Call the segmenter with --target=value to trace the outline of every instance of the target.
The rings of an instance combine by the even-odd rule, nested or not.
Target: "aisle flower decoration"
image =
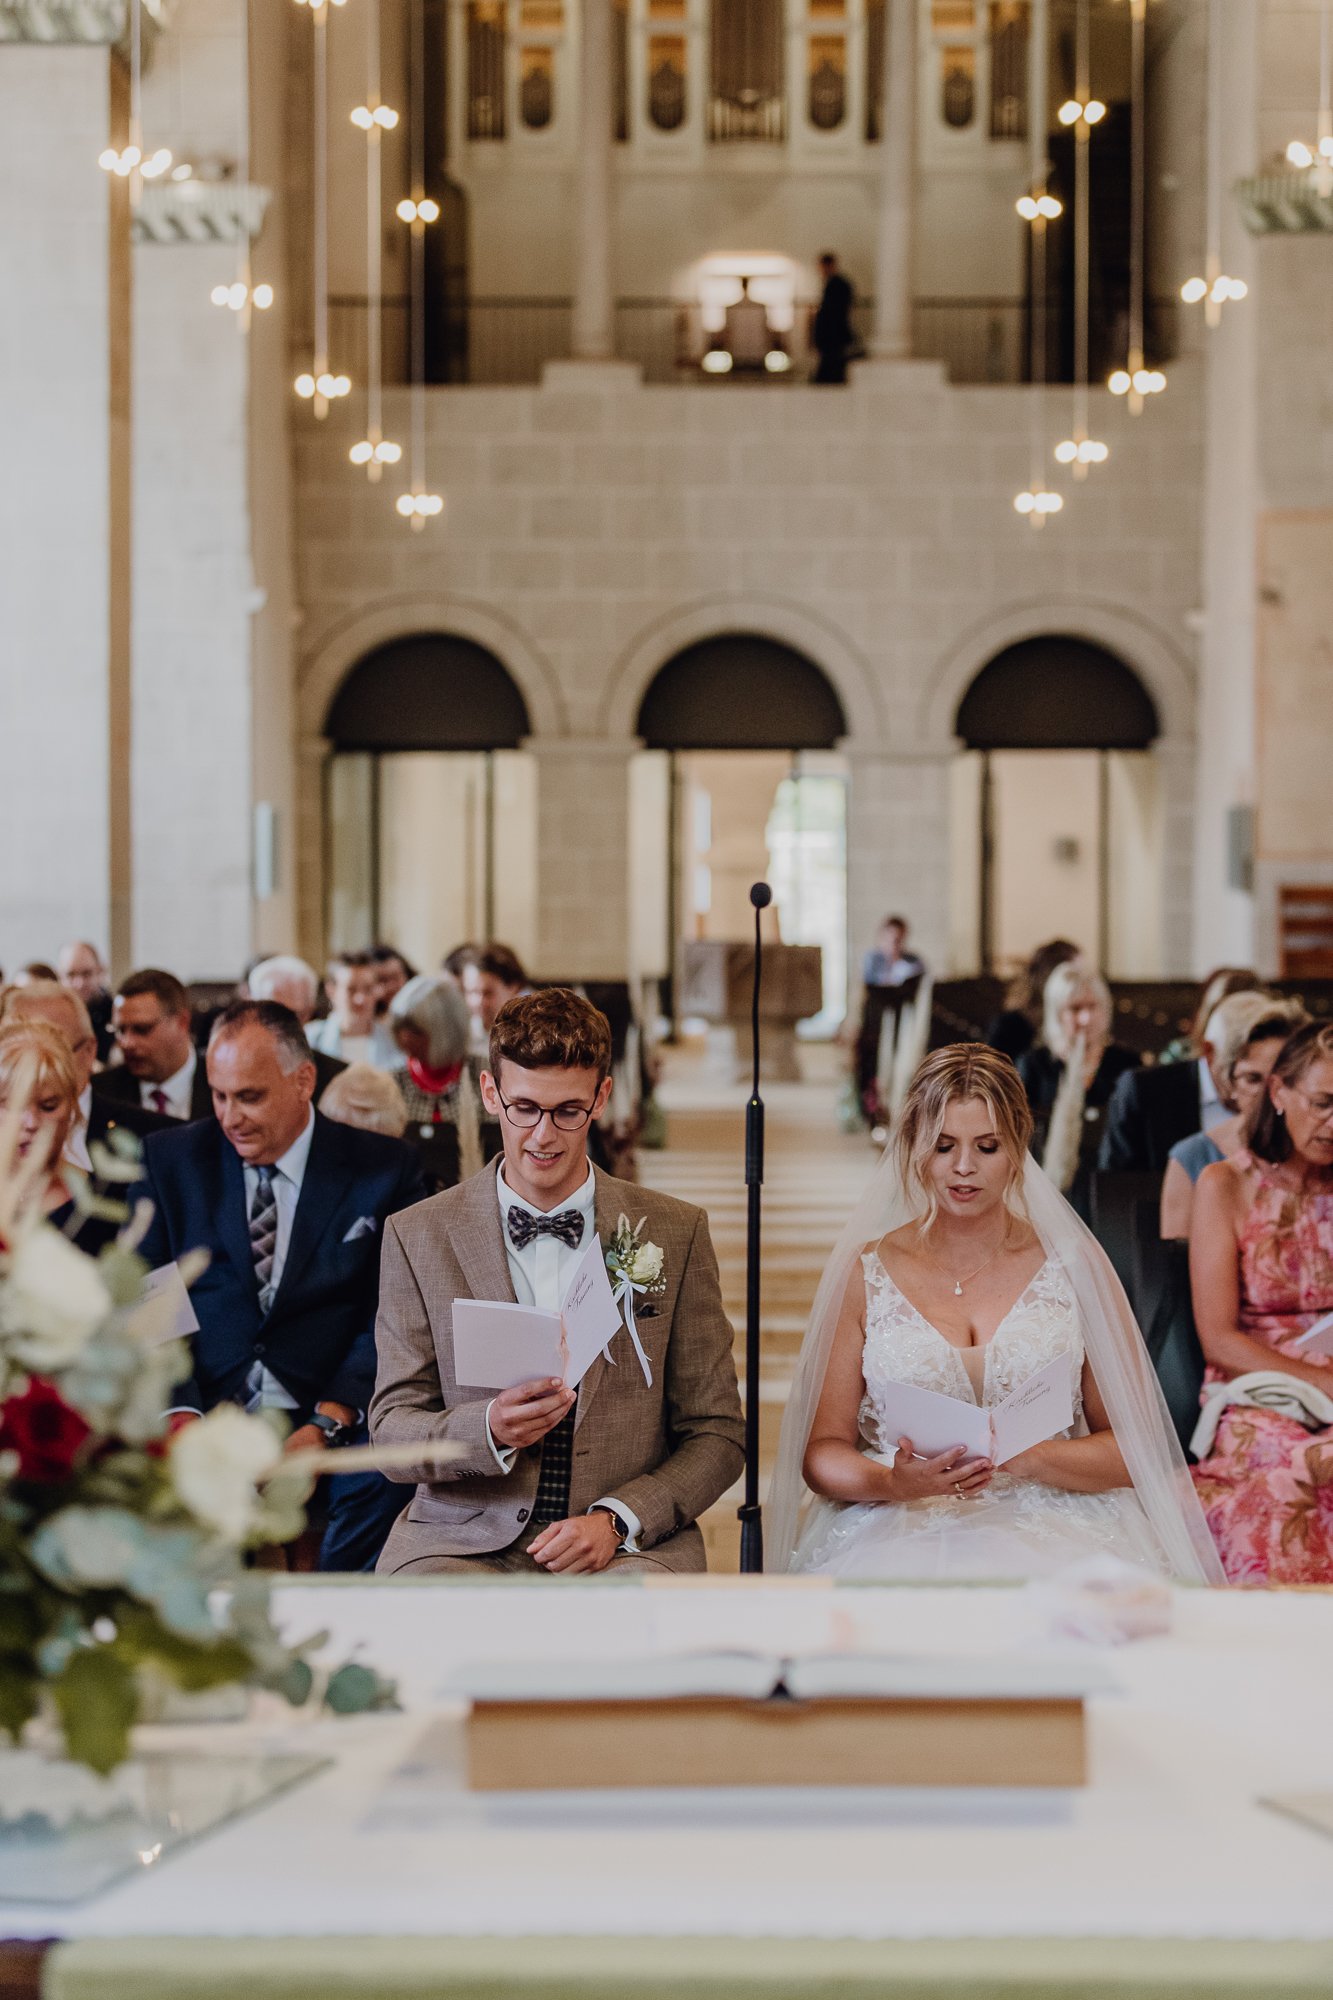
[[[32,1177],[16,1158],[16,1117],[10,1111],[0,1129],[0,1729],[16,1742],[35,1719],[52,1723],[68,1757],[104,1774],[123,1762],[153,1681],[189,1693],[235,1684],[275,1689],[295,1705],[317,1696],[337,1711],[390,1706],[393,1690],[360,1663],[325,1672],[311,1664],[324,1635],[291,1648],[271,1623],[265,1573],[247,1567],[248,1552],[298,1535],[316,1471],[309,1457],[283,1459],[281,1438],[267,1420],[227,1404],[170,1435],[164,1412],[189,1362],[183,1342],[169,1338],[168,1303],[145,1290],[146,1266],[135,1250],[144,1222],[100,1196],[81,1194],[81,1206],[124,1222],[116,1242],[93,1261],[30,1209]],[[102,1184],[129,1184],[139,1173],[128,1140],[123,1151],[98,1150],[94,1163]]]

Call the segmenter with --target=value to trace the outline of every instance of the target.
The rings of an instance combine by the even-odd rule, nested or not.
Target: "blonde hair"
[[[64,1126],[48,1160],[48,1171],[58,1170],[60,1154],[79,1118],[80,1082],[67,1038],[49,1023],[41,1020],[15,1021],[0,1026],[0,1094],[7,1096],[17,1079],[21,1084],[25,1100],[31,1102],[49,1091],[58,1091],[64,1102]]]
[[[899,1116],[896,1142],[903,1185],[923,1195],[926,1206],[919,1226],[928,1231],[937,1216],[938,1203],[928,1170],[951,1104],[969,1100],[980,1101],[991,1114],[997,1139],[1010,1164],[1011,1174],[1004,1198],[1006,1207],[1016,1219],[1027,1220],[1020,1187],[1033,1128],[1032,1110],[1016,1068],[1008,1058],[980,1043],[951,1044],[929,1055],[916,1072]]]
[[[365,1063],[352,1063],[333,1077],[320,1097],[318,1109],[326,1117],[349,1126],[401,1139],[406,1129],[408,1116],[402,1093],[392,1074]]]
[[[1112,1020],[1112,1004],[1110,990],[1100,972],[1085,958],[1075,958],[1056,967],[1047,980],[1043,998],[1043,1021],[1042,1038],[1047,1048],[1061,1061],[1066,1061],[1073,1050],[1061,1018],[1064,1011],[1080,994],[1086,992],[1092,995],[1098,1006],[1099,1025],[1088,1034],[1088,1047],[1109,1040]]]

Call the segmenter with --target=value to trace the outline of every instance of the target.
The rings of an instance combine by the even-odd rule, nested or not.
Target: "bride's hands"
[[[897,1441],[898,1450],[891,1473],[893,1499],[908,1501],[937,1497],[976,1497],[992,1479],[994,1467],[987,1459],[968,1459],[966,1446],[953,1447],[933,1457],[916,1457],[910,1438],[902,1437]]]

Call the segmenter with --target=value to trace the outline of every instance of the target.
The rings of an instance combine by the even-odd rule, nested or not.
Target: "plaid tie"
[[[574,1430],[577,1407],[576,1402],[557,1425],[548,1433],[543,1441],[538,1483],[533,1508],[534,1523],[547,1523],[568,1518]]]
[[[267,1314],[272,1304],[274,1293],[272,1278],[278,1219],[276,1199],[273,1189],[274,1166],[261,1165],[255,1168],[257,1184],[249,1216],[249,1232],[252,1256],[259,1292],[259,1302],[262,1313]]]
[[[515,1249],[521,1251],[541,1235],[552,1235],[572,1250],[580,1247],[584,1229],[584,1216],[578,1208],[571,1208],[549,1215],[538,1215],[514,1206],[508,1209],[507,1223],[509,1238]]]

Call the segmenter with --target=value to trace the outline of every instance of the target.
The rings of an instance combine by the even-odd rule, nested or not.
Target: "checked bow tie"
[[[551,1215],[537,1215],[515,1206],[508,1210],[507,1223],[509,1238],[515,1249],[521,1251],[540,1235],[549,1234],[559,1239],[570,1249],[579,1248],[583,1237],[584,1221],[582,1211],[572,1207]]]

